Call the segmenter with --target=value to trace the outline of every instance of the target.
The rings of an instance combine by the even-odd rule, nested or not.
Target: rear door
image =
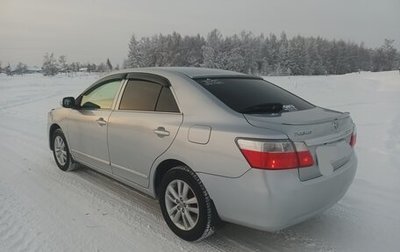
[[[108,130],[108,142],[112,171],[114,175],[128,180],[145,187],[148,186],[148,178],[151,167],[155,159],[168,149],[177,133],[183,117],[179,110],[171,88],[168,81],[153,75],[131,74],[125,86],[116,109],[110,116]]]

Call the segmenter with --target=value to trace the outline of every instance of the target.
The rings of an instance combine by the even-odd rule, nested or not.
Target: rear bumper
[[[256,169],[251,169],[242,176],[238,178],[229,178],[200,173],[198,174],[213,200],[219,215],[222,220],[266,231],[275,231],[301,222],[329,208],[342,198],[348,189],[354,178],[357,166],[357,159],[354,154],[349,162],[329,176],[323,176],[304,182],[300,181],[297,170],[268,171]]]

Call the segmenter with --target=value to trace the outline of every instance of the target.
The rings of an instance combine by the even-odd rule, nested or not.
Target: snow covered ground
[[[91,75],[44,77],[40,75],[31,75],[10,77],[0,74],[0,251],[400,251],[400,75],[398,71],[371,73],[366,72],[335,76],[266,77],[266,79],[278,84],[318,105],[351,113],[358,127],[358,141],[356,149],[359,157],[359,168],[354,182],[349,191],[341,201],[328,211],[310,220],[276,233],[262,232],[227,223],[211,239],[198,243],[190,243],[180,240],[170,232],[163,220],[156,201],[102,175],[88,169],[83,169],[69,173],[61,172],[56,166],[49,150],[46,133],[47,113],[50,108],[57,106],[63,96],[76,95],[94,81],[98,76]]]

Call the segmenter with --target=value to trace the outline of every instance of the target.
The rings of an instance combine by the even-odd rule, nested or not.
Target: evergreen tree
[[[126,63],[127,68],[134,68],[146,66],[143,64],[144,56],[144,49],[141,45],[143,42],[147,44],[149,43],[149,39],[142,39],[142,41],[137,41],[135,35],[132,35],[132,36],[129,43],[129,47],[128,58]]]
[[[106,62],[107,70],[108,71],[112,71],[113,69],[113,67],[109,59],[109,57]]]
[[[182,67],[183,66],[199,66],[204,62],[202,48],[205,44],[205,39],[198,34],[195,36],[186,36],[182,39],[181,46],[181,51],[180,58]]]
[[[279,58],[279,42],[275,34],[270,34],[269,37],[270,38],[266,41],[267,45],[268,57],[267,55],[268,67],[268,72],[266,73],[271,74],[276,73],[276,69],[278,66],[280,61]]]
[[[133,35],[130,40],[128,57],[122,68],[133,67],[166,66],[199,66],[232,70],[250,74],[267,75],[271,74],[286,75],[290,74],[301,75],[341,74],[363,70],[367,71],[371,70],[378,71],[394,69],[400,66],[400,54],[393,46],[393,40],[386,40],[383,46],[376,49],[365,48],[363,44],[359,45],[351,42],[329,40],[321,38],[298,36],[289,39],[283,31],[278,39],[275,34],[254,36],[251,32],[244,32],[225,37],[215,28],[205,38],[199,35],[182,37],[178,32],[166,35],[160,34],[149,37],[143,37],[139,40]]]
[[[395,40],[385,39],[384,43],[380,48],[376,49],[372,57],[373,59],[373,71],[386,71],[394,69],[397,65],[397,59],[398,55],[397,50],[393,45],[394,41]]]
[[[281,35],[279,42],[278,57],[279,62],[276,69],[276,74],[281,75],[290,75],[291,73],[290,67],[291,63],[291,59],[289,56],[289,42],[288,40],[285,32],[282,32]]]
[[[290,73],[294,75],[298,75],[305,74],[307,67],[307,53],[306,48],[305,41],[302,37],[298,36],[295,37],[289,41],[289,46],[287,56],[289,60],[287,66],[290,70]]]
[[[221,53],[223,52],[222,43],[223,43],[222,38],[223,40],[221,33],[216,29],[215,29],[209,33],[205,44],[202,48],[203,54],[203,58],[204,60],[202,66],[212,68],[220,68],[224,69],[223,63],[223,59]]]
[[[242,58],[244,62],[244,66],[237,71],[241,72],[253,74],[259,73],[258,72],[258,68],[257,61],[259,53],[259,40],[255,38],[253,34],[250,32],[246,32],[244,31],[240,33],[240,37],[234,36],[235,40],[235,49],[233,50],[239,50],[240,52],[241,58]]]

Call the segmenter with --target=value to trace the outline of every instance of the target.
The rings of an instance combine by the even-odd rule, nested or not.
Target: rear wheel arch
[[[153,190],[154,190],[154,194],[157,199],[159,199],[159,197],[161,182],[165,174],[171,169],[178,166],[182,166],[186,167],[194,172],[190,167],[183,162],[175,159],[169,159],[162,161],[157,167],[155,172]],[[214,223],[218,226],[222,225],[222,221],[215,206],[213,199],[210,196],[212,207],[215,214],[214,215]],[[199,179],[201,182],[200,178]]]
[[[174,159],[168,159],[163,161],[157,166],[157,167],[155,171],[154,180],[154,187],[153,185],[154,191],[154,195],[155,195],[157,199],[159,196],[160,185],[163,178],[166,173],[171,169],[177,166],[184,166],[189,167],[184,163],[178,160]]]
[[[189,241],[199,241],[213,234],[216,227],[216,220],[219,219],[218,214],[215,210],[212,200],[201,180],[193,170],[186,165],[177,165],[167,170],[161,180],[161,184],[159,187],[159,202],[164,219],[171,230],[182,239]],[[188,189],[186,191],[182,188],[182,184],[186,184]],[[193,223],[193,217],[197,220]],[[189,195],[191,191],[193,198]],[[195,201],[191,201],[194,197]],[[189,214],[191,217],[187,218]],[[192,223],[188,220],[191,219]],[[176,193],[171,193],[171,191]]]

